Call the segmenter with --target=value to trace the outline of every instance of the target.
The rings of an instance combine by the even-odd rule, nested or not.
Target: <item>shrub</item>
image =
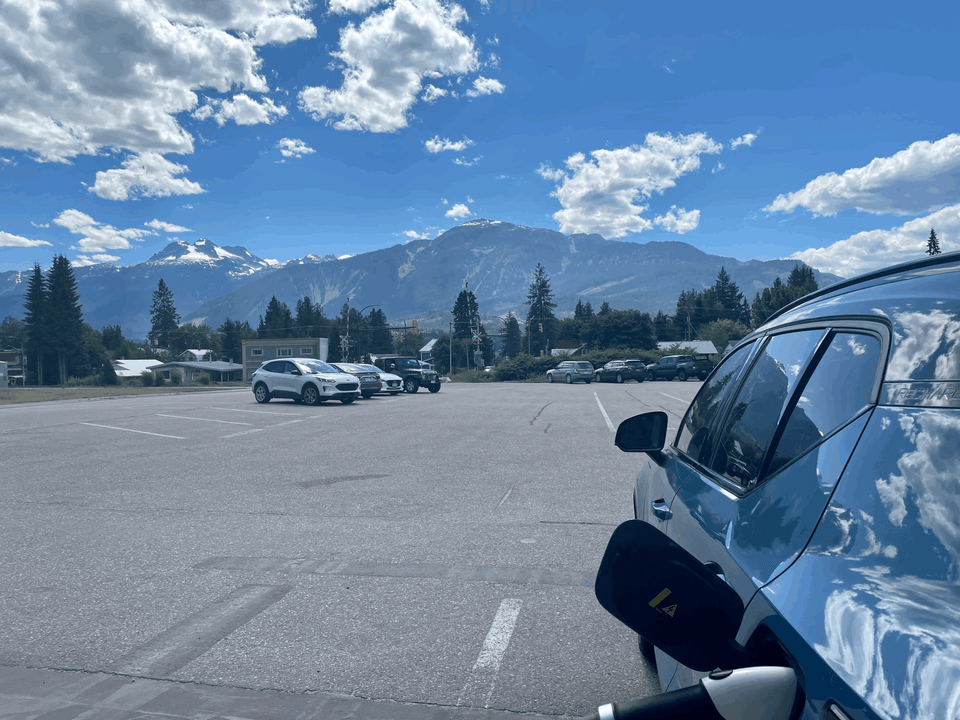
[[[182,383],[182,376],[178,371],[172,370],[170,374],[170,378],[172,386],[180,386]]]
[[[148,370],[141,373],[141,380],[144,387],[148,387],[155,384],[154,374]]]
[[[165,386],[165,380],[162,372],[157,370],[154,374],[154,386],[160,387]]]
[[[65,384],[66,387],[84,387],[99,386],[101,383],[101,378],[100,374],[94,374],[79,378],[74,377],[69,378]]]
[[[207,386],[211,384],[212,380],[210,373],[204,373],[199,376],[198,381],[201,385]]]
[[[118,385],[118,377],[111,362],[108,361],[104,363],[101,373],[101,380],[103,385]]]
[[[475,370],[468,370],[457,373],[450,378],[452,382],[478,383],[493,382],[495,374],[473,369]]]

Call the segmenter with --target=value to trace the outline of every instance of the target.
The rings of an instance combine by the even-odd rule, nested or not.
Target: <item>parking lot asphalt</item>
[[[487,718],[585,715],[602,702],[632,699],[659,691],[654,673],[637,652],[635,635],[604,613],[593,596],[592,581],[611,530],[632,515],[631,494],[641,456],[619,453],[612,444],[615,425],[631,415],[654,409],[667,410],[672,434],[700,382],[611,385],[445,384],[441,391],[307,407],[283,400],[257,406],[249,390],[192,396],[160,396],[0,406],[0,560],[0,718],[402,717]]]

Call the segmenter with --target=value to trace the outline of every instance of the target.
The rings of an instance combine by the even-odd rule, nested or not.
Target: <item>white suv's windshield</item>
[[[337,374],[341,372],[325,362],[317,360],[310,361],[299,361],[298,364],[307,374],[318,374],[322,373]]]

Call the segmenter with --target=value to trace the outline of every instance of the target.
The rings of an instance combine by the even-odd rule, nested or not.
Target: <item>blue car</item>
[[[788,717],[806,720],[960,718],[960,266],[960,253],[895,266],[825,288],[789,305],[746,338],[711,372],[667,444],[667,415],[653,412],[627,419],[618,430],[617,444],[622,450],[648,453],[634,491],[635,525],[643,530],[632,543],[650,546],[636,554],[651,584],[647,589],[597,588],[598,597],[615,615],[641,613],[624,621],[641,635],[640,646],[654,660],[664,692],[697,686],[716,667],[778,666],[794,669],[799,688]],[[698,625],[703,635],[669,635],[693,600],[672,586],[664,554],[651,549],[664,543],[693,559],[685,571],[698,573],[697,604],[716,591],[715,616],[731,620]],[[698,618],[687,616],[687,627],[695,627]]]

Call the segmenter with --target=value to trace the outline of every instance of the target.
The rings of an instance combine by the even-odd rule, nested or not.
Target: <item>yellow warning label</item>
[[[673,604],[662,608],[662,611],[672,617],[673,617],[677,608],[677,604]]]
[[[671,590],[666,588],[661,592],[649,602],[649,606],[654,608],[668,596],[671,594]]]

